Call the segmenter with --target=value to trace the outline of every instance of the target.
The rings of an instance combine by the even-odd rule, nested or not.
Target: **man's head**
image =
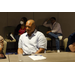
[[[31,19],[27,21],[26,24],[26,32],[27,32],[30,37],[33,32],[34,32],[35,28],[35,21]]]
[[[56,21],[56,18],[55,17],[51,17],[50,20],[52,24]]]

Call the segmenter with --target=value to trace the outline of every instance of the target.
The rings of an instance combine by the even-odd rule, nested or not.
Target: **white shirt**
[[[61,33],[62,35],[62,32],[60,24],[58,22],[54,22],[53,26],[52,24],[47,24],[47,20],[46,23],[45,21],[43,25],[46,27],[50,27],[52,32],[55,33]]]
[[[27,32],[21,35],[19,39],[18,48],[22,48],[23,52],[27,54],[31,54],[36,52],[36,51],[40,49],[38,48],[42,48],[47,49],[47,41],[43,33],[42,33],[38,31],[36,29],[30,37],[28,36]]]

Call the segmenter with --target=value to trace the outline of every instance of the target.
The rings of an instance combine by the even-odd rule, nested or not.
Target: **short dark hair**
[[[51,17],[52,20],[53,18],[56,22],[56,18],[55,17]]]

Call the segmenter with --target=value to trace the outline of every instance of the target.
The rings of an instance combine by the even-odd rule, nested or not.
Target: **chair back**
[[[4,38],[7,38],[7,36],[9,33],[13,33],[14,36],[14,32],[16,27],[14,26],[7,26],[5,27],[4,28]]]
[[[41,25],[37,27],[37,30],[41,32],[47,37],[47,36],[46,32],[52,30],[48,27],[46,27],[42,25]]]

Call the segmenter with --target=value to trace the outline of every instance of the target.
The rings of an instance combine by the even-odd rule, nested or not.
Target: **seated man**
[[[55,38],[56,42],[56,46],[57,52],[60,52],[60,49],[59,38],[60,40],[59,36],[62,36],[62,32],[60,24],[57,22],[56,23],[56,18],[55,17],[51,17],[51,18],[46,21],[45,21],[43,25],[47,27],[50,27],[51,30],[46,33],[51,37]],[[46,23],[49,21],[50,21],[50,23]]]
[[[75,52],[75,32],[71,34],[68,38],[67,46],[66,51],[69,52]]]
[[[3,52],[4,42],[4,40],[2,36],[0,36],[0,59],[5,58],[6,58]]]
[[[35,29],[35,21],[33,20],[28,20],[26,23],[26,33],[24,33],[20,36],[18,46],[18,54],[35,54],[33,53],[38,54],[39,53],[43,53],[46,48],[47,50],[47,41],[43,33],[40,32]]]

